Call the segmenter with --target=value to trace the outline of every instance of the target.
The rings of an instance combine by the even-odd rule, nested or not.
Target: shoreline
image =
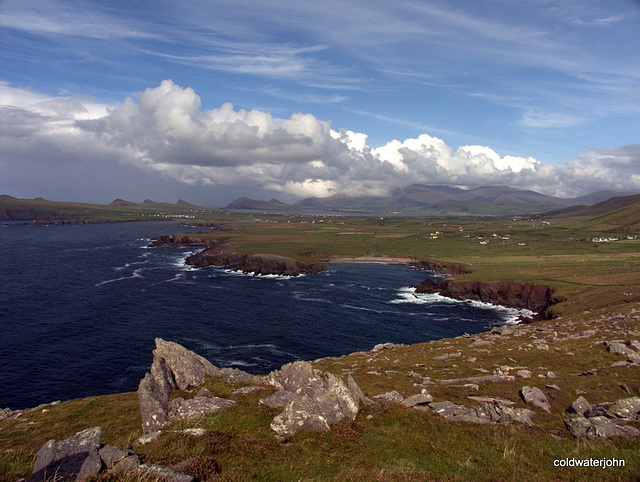
[[[393,257],[371,256],[346,256],[342,257],[338,256],[331,256],[327,262],[328,263],[367,263],[396,264],[408,264],[417,260],[412,257]]]

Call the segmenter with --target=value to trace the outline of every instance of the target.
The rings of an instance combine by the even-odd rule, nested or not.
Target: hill
[[[576,198],[562,198],[546,195],[530,190],[522,190],[506,186],[484,186],[468,190],[449,186],[434,186],[414,184],[404,188],[397,188],[388,196],[368,196],[358,197],[336,196],[324,198],[307,198],[295,203],[295,207],[322,210],[388,212],[402,211],[411,212],[425,212],[431,214],[458,215],[507,215],[540,213],[551,210],[560,209],[579,204],[590,205],[621,194],[609,191],[602,191]]]
[[[41,198],[29,199],[21,199],[6,195],[0,195],[0,220],[24,220],[35,221],[41,224],[72,224],[98,222],[115,222],[171,218],[204,218],[218,210],[196,206],[185,202],[173,204],[167,203],[158,203],[148,200],[142,203],[132,202],[118,198],[107,205],[87,203],[52,201]]]
[[[226,209],[244,209],[267,210],[292,209],[290,208],[294,207],[290,205],[273,198],[268,201],[258,200],[245,197],[241,197],[230,203],[226,207]]]

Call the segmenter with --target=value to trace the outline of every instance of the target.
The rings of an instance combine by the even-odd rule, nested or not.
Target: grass
[[[538,219],[364,218],[211,212],[207,218],[228,228],[225,232],[197,234],[205,240],[229,239],[238,250],[250,253],[272,253],[306,261],[327,256],[399,256],[466,263],[474,272],[459,276],[487,280],[522,280],[551,285],[564,300],[554,308],[560,318],[518,327],[507,338],[488,334],[439,340],[372,353],[359,353],[316,361],[317,367],[340,376],[352,375],[368,395],[396,389],[406,397],[426,388],[435,398],[473,406],[468,395],[501,397],[514,401],[517,408],[526,407],[518,392],[523,385],[537,386],[546,393],[553,408],[551,415],[536,409],[535,427],[479,425],[449,422],[436,416],[395,405],[363,409],[355,421],[341,423],[327,433],[302,433],[279,443],[268,426],[276,412],[257,405],[270,391],[235,398],[240,405],[216,414],[172,425],[172,430],[196,427],[208,430],[201,437],[168,431],[155,442],[135,448],[146,463],[175,464],[203,480],[512,480],[523,478],[550,480],[638,480],[640,476],[640,440],[620,439],[606,441],[572,440],[563,425],[564,410],[581,392],[591,403],[610,402],[629,396],[621,387],[640,393],[639,369],[611,365],[625,358],[605,351],[604,340],[629,338],[631,332],[640,332],[640,240],[626,240],[602,245],[586,241],[592,236],[607,233],[630,234],[628,217],[571,218],[544,224]],[[127,448],[141,433],[136,393],[69,401],[22,415],[19,419],[0,423],[0,482],[29,476],[37,449],[50,438],[62,439],[91,426],[103,426],[103,442]],[[475,376],[502,370],[514,374],[520,366],[533,372],[533,377],[509,383],[481,383],[475,391],[436,381]],[[552,461],[569,457],[625,459],[625,468],[556,468]],[[217,396],[230,397],[234,387],[212,378],[205,386]],[[476,338],[491,343],[475,349],[469,345]],[[460,351],[463,356],[441,360],[437,356]],[[134,480],[123,477],[106,476],[96,480]],[[549,350],[536,349],[536,339],[549,346]],[[580,375],[596,368],[594,375]],[[174,395],[193,396],[194,391]]]

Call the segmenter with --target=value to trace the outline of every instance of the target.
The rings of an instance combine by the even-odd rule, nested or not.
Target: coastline
[[[375,256],[332,256],[325,262],[330,263],[370,263],[395,264],[408,264],[417,260],[412,257],[397,257]]]

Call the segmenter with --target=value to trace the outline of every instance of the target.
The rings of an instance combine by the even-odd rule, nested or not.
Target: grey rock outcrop
[[[402,403],[405,397],[395,390],[392,391],[383,393],[375,395],[372,398],[375,400],[379,400],[394,403]]]
[[[612,414],[619,418],[630,420],[640,420],[640,397],[630,397],[623,399],[619,400],[612,405],[609,410]]]
[[[104,473],[127,474],[153,477],[166,482],[193,482],[193,477],[160,465],[146,465],[140,463],[140,458],[132,451],[109,445],[101,444],[102,429],[98,426],[81,431],[62,441],[50,440],[43,445],[38,452],[32,473],[27,482],[56,482],[81,480]]]
[[[474,407],[467,407],[448,401],[430,403],[430,406],[437,414],[449,420],[477,423],[497,423],[502,424],[515,422],[529,425],[533,425],[531,418],[532,411],[525,409],[520,409],[505,406],[501,401],[484,402]]]
[[[401,404],[410,407],[419,408],[433,401],[433,395],[426,393],[420,393],[406,398],[406,399],[402,400]]]
[[[621,354],[627,357],[628,360],[636,363],[640,363],[640,353],[639,353],[624,342],[618,341],[609,341],[605,343],[608,352],[616,354]]]
[[[215,397],[198,396],[191,399],[184,399],[180,397],[171,400],[169,407],[168,420],[178,420],[194,418],[226,409],[237,404],[237,402],[231,400]]]
[[[109,445],[104,445],[99,451],[99,456],[107,470],[113,470],[120,473],[126,472],[136,468],[141,464],[139,457],[132,451]]]
[[[582,396],[580,396],[565,410],[570,413],[574,413],[582,416],[588,410],[593,406]]]
[[[27,482],[42,482],[53,479],[61,481],[70,481],[98,474],[102,468],[102,462],[98,452],[100,448],[100,440],[102,432],[101,427],[94,427],[82,431],[62,441],[51,440],[45,443],[38,451],[32,474]]]
[[[187,407],[182,411],[177,408],[175,402],[171,407],[169,403],[170,393],[177,389],[183,390],[203,384],[207,377],[220,376],[220,370],[202,357],[176,343],[169,342],[156,337],[156,349],[152,351],[154,356],[150,372],[146,374],[139,384],[138,395],[142,420],[143,433],[146,434],[158,431],[165,424],[173,419],[180,418],[182,413],[194,413],[203,414],[202,410],[195,409],[191,410]],[[208,403],[200,400],[188,404],[202,408]]]
[[[576,438],[607,438],[623,436],[626,437],[640,437],[640,431],[634,427],[621,425],[615,421],[605,417],[595,417],[591,418],[580,417],[564,420],[565,425],[571,434]]]
[[[271,384],[280,388],[276,393],[262,400],[262,404],[274,408],[285,405],[285,410],[273,419],[271,427],[279,436],[289,436],[301,431],[328,431],[331,425],[339,422],[346,418],[354,420],[359,410],[360,401],[364,396],[355,382],[350,380],[351,389],[341,380],[329,372],[323,373],[313,368],[309,363],[299,361],[285,365],[278,371],[271,373],[270,378]]]
[[[551,407],[544,393],[539,388],[535,387],[523,386],[520,392],[523,399],[526,403],[535,406],[544,410],[551,413]]]

